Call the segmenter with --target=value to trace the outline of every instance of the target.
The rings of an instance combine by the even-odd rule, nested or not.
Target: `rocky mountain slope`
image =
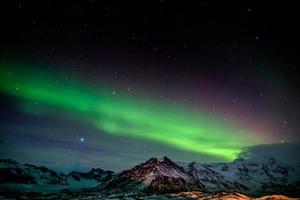
[[[191,176],[185,171],[183,167],[179,166],[166,157],[162,158],[163,159],[152,158],[145,162],[132,168],[133,169],[123,171],[118,174],[111,180],[96,188],[96,190],[101,191],[108,193],[119,193],[137,191],[141,191],[150,193],[153,192],[158,192],[163,193],[179,191],[201,190],[203,186],[194,184]]]

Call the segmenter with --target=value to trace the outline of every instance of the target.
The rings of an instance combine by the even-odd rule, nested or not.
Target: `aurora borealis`
[[[78,116],[80,122],[85,122],[109,134],[113,134],[156,141],[182,149],[193,152],[198,152],[223,157],[229,160],[235,158],[240,152],[242,148],[250,144],[257,144],[257,141],[249,133],[244,135],[238,134],[234,128],[218,119],[207,119],[204,114],[199,113],[191,114],[186,111],[182,111],[162,103],[151,102],[135,99],[131,99],[125,96],[105,93],[98,90],[92,91],[86,86],[79,83],[78,87],[71,85],[49,87],[55,80],[53,75],[43,78],[20,71],[13,71],[17,66],[6,64],[2,64],[1,69],[1,89],[7,93],[21,98],[24,102],[21,103],[20,107],[27,112],[35,112],[34,102],[40,102],[42,105],[42,112],[47,113],[47,106],[52,106],[54,109],[63,110],[63,115],[68,116],[74,115]]]
[[[284,144],[287,150],[290,143],[299,141],[299,84],[297,72],[298,61],[295,57],[293,34],[297,35],[295,31],[283,31],[288,24],[279,19],[275,22],[268,20],[270,16],[278,18],[275,11],[282,7],[275,3],[271,13],[265,14],[264,9],[270,6],[250,1],[243,4],[209,2],[203,1],[200,7],[193,5],[182,5],[164,0],[143,5],[137,4],[141,9],[116,3],[89,1],[82,5],[46,3],[33,4],[22,2],[16,2],[3,12],[16,13],[16,19],[6,25],[1,41],[2,47],[0,53],[0,107],[2,114],[0,121],[0,157],[7,157],[26,162],[42,164],[64,171],[97,167],[116,170],[127,168],[150,157],[169,156],[174,160],[208,162],[220,162],[233,160],[249,149],[254,149],[258,145]],[[287,42],[280,41],[283,36]]]

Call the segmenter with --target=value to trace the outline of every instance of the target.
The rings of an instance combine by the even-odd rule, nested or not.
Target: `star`
[[[287,123],[288,122],[284,120],[282,123],[284,129],[285,128],[286,128]]]
[[[80,143],[81,141],[83,143],[85,140],[84,136],[83,138],[82,136],[80,139]]]

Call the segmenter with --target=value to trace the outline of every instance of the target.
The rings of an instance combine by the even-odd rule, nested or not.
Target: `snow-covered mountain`
[[[195,182],[200,185],[203,185],[203,188],[207,191],[213,192],[216,191],[239,191],[247,189],[247,187],[233,179],[230,179],[219,172],[212,169],[207,165],[203,165],[195,162],[192,162],[183,167],[185,168],[185,169]]]
[[[43,166],[37,166],[29,164],[22,164],[18,162],[11,159],[0,159],[0,183],[12,183],[35,184],[72,185],[77,185],[88,186],[93,187],[112,178],[113,172],[111,171],[105,171],[101,169],[97,168],[92,170],[88,172],[72,172],[66,175],[62,173],[58,173],[54,171]]]
[[[152,158],[145,162],[140,164],[129,170],[126,170],[119,173],[111,180],[95,189],[109,193],[118,193],[138,191],[149,192],[163,192],[161,193],[180,191],[201,190],[202,186],[194,184],[191,176],[185,171],[183,167],[179,166],[166,157],[160,159]]]
[[[275,194],[273,193],[286,194],[295,193],[299,194],[299,190],[298,190],[300,178],[300,168],[288,166],[281,163],[272,158],[267,158],[263,161],[247,160],[241,158],[229,163],[201,164],[193,162],[194,163],[178,163],[184,167],[195,180],[205,186],[207,191],[237,191],[252,195],[261,194]]]
[[[22,164],[10,159],[0,159],[0,183],[15,183],[36,184],[59,184],[63,185],[68,183],[67,182],[64,176],[64,174],[59,174],[56,172],[47,168],[42,166],[38,166],[27,164]]]
[[[66,175],[56,172],[45,167],[40,167],[27,164],[21,164],[13,160],[7,159],[0,160],[0,183],[50,184],[61,184],[78,186],[82,185],[82,188],[90,188],[92,193],[110,194],[139,193],[153,194],[160,193],[171,193],[178,192],[195,191],[207,193],[214,192],[228,192],[226,193],[240,192],[245,194],[259,196],[259,195],[280,194],[291,196],[300,196],[300,168],[288,166],[275,160],[274,158],[267,158],[261,161],[238,159],[232,162],[228,163],[200,164],[195,162],[187,163],[180,162],[176,163],[166,157],[158,159],[153,158],[130,169],[122,171],[116,174],[111,171],[105,171],[101,169],[93,169],[88,172],[72,172]]]
[[[263,161],[258,161],[239,159],[229,163],[206,164],[202,164],[194,162],[190,163],[175,163],[166,157],[159,159],[153,158],[129,170],[122,171],[109,181],[97,187],[97,191],[102,191],[110,193],[121,193],[130,191],[159,192],[193,191],[218,192],[234,192],[236,191],[251,195],[274,194],[300,195],[299,191],[300,173],[299,168],[291,167],[278,162],[273,158],[268,158]]]

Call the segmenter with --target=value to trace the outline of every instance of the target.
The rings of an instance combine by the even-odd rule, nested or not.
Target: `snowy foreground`
[[[291,198],[281,195],[277,195],[265,196],[258,198],[254,198],[244,195],[240,193],[212,193],[190,192],[186,192],[166,194],[159,195],[159,194],[146,195],[140,194],[119,194],[104,196],[99,193],[95,192],[74,192],[48,193],[38,193],[30,192],[32,193],[10,192],[0,194],[0,199],[20,199],[26,200],[32,199],[63,200],[97,200],[95,199],[104,200],[121,199],[128,200],[133,199],[131,200],[138,199],[142,200],[144,199],[151,200],[158,199],[165,200],[172,199],[183,200],[188,199],[211,200],[215,200],[219,199],[224,200],[295,200],[299,198]]]

